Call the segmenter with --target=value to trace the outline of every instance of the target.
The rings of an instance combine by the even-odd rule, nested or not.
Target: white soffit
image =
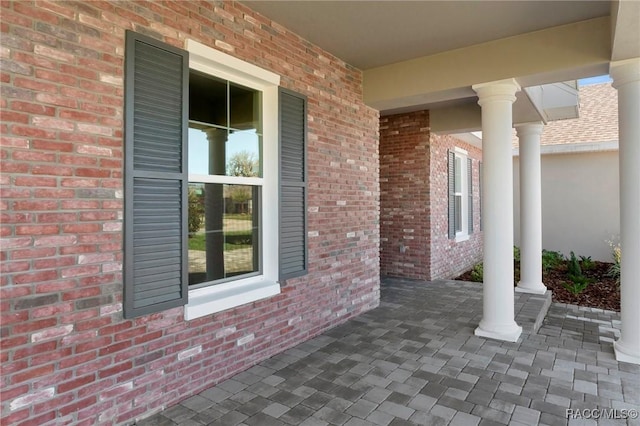
[[[527,96],[545,124],[551,121],[576,118],[579,116],[579,93],[576,81],[562,82],[529,87],[523,89]]]

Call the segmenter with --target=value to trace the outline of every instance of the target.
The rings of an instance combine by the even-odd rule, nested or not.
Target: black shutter
[[[160,311],[186,304],[188,291],[187,234],[187,167],[188,96],[188,52],[127,30],[126,37],[125,80],[125,179],[124,198],[125,202],[124,223],[124,317],[131,318]]]
[[[456,235],[455,212],[455,153],[450,149],[448,152],[448,235],[449,239],[454,239]]]
[[[468,232],[469,234],[473,233],[473,224],[474,220],[473,213],[474,209],[473,208],[473,182],[472,163],[472,159],[467,157],[467,167],[468,189],[468,206],[469,204],[468,213]]]
[[[306,98],[293,92],[281,89],[279,94],[280,140],[279,150],[280,166],[280,183],[279,260],[279,273],[281,281],[306,274],[308,269],[307,227],[307,207],[306,120]]]

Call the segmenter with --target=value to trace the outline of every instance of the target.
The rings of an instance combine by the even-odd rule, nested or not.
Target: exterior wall
[[[429,228],[431,220],[429,210],[429,111],[420,111],[410,113],[382,117],[380,121],[380,154],[381,158],[380,171],[381,199],[381,271],[382,275],[405,277],[419,279],[430,279],[430,249]]]
[[[470,268],[482,259],[482,234],[480,230],[480,215],[479,164],[483,155],[480,149],[448,135],[437,135],[430,132],[428,110],[382,117],[380,121],[381,250],[380,265],[382,275],[428,280],[452,277]],[[447,151],[456,147],[466,150],[473,162],[474,231],[468,240],[457,242],[448,238],[448,174]]]
[[[611,249],[607,243],[620,234],[619,219],[619,168],[617,151],[567,154],[547,154],[541,156],[542,224],[542,236],[543,248],[561,252],[568,256],[571,250],[577,255],[591,256],[595,260],[612,261]],[[519,172],[519,157],[514,157],[514,230],[515,244],[520,245]]]
[[[482,260],[483,244],[482,233],[480,229],[480,198],[479,177],[479,163],[482,159],[482,150],[449,135],[442,135],[430,134],[430,192],[431,202],[430,206],[431,216],[431,274],[430,279],[445,279],[453,277],[469,269],[476,263]],[[462,148],[468,152],[468,156],[472,159],[473,187],[473,198],[474,230],[468,240],[457,242],[448,238],[448,215],[447,211],[448,201],[447,151],[455,147]]]
[[[362,73],[237,2],[15,2],[2,2],[2,127],[2,226],[1,328],[2,342],[2,424],[69,424],[83,425],[129,423],[172,405],[250,366],[379,304],[379,250],[378,113],[362,103]],[[184,321],[183,307],[131,320],[122,319],[122,250],[123,62],[125,29],[131,29],[183,48],[187,36],[281,75],[283,86],[309,96],[309,231],[310,275],[283,283],[281,295],[192,321]]]

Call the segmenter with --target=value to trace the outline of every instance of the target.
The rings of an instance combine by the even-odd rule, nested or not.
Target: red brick
[[[56,249],[52,247],[47,248],[33,248],[22,250],[14,250],[12,253],[12,259],[16,260],[21,259],[29,259],[46,257],[55,255]]]
[[[77,84],[77,80],[75,77],[62,74],[52,71],[40,69],[36,69],[35,74],[37,78],[58,83],[63,84],[70,86],[74,86]]]
[[[34,189],[34,197],[39,198],[73,198],[75,195],[75,191],[71,189]]]
[[[70,152],[73,150],[73,144],[64,142],[56,142],[48,140],[33,140],[32,143],[33,148],[36,149],[55,151]]]
[[[7,147],[12,147],[28,149],[29,147],[29,140],[26,138],[16,138],[12,137],[2,136],[0,139],[0,145]]]
[[[14,160],[33,162],[52,162],[56,161],[56,154],[52,153],[35,151],[15,151],[12,156]]]
[[[54,420],[56,416],[55,412],[51,411],[43,414],[37,417],[31,418],[27,420],[16,425],[17,426],[39,426],[46,423],[46,422]]]
[[[58,276],[58,272],[54,270],[49,271],[42,271],[30,273],[14,275],[13,280],[14,284],[34,283],[52,280],[56,279]]]
[[[12,377],[12,384],[16,384],[24,382],[33,380],[51,373],[54,371],[54,367],[53,363],[48,365],[45,365],[35,368],[30,369],[19,373],[15,373]]]
[[[36,218],[37,222],[42,223],[55,223],[72,222],[76,222],[78,219],[78,213],[40,213],[36,214]]]
[[[57,209],[58,205],[58,202],[53,200],[43,200],[39,201],[17,201],[13,203],[14,210],[21,211],[21,210],[28,211],[49,211]]]
[[[49,352],[57,350],[57,344],[54,340],[49,342],[34,344],[27,348],[20,349],[15,351],[14,355],[14,359],[18,359],[27,358],[40,353],[45,352]]]
[[[4,187],[0,189],[0,197],[5,199],[14,198],[31,198],[31,190],[27,189],[8,188]]]
[[[60,227],[57,225],[17,225],[16,228],[16,235],[38,235],[55,234],[59,233]]]
[[[11,111],[1,110],[0,113],[0,119],[5,122],[16,122],[24,124],[29,124],[29,115],[19,112],[15,112]]]
[[[37,80],[21,77],[15,77],[13,81],[15,86],[18,87],[29,89],[40,92],[53,93],[57,93],[58,89],[57,85],[39,80]]]
[[[63,383],[59,384],[57,388],[58,393],[64,393],[93,382],[96,380],[95,374],[91,374],[83,377],[80,377],[70,381]]]
[[[64,224],[62,227],[62,231],[65,233],[95,233],[100,231],[102,227],[98,224],[92,223],[84,223],[80,224]]]
[[[75,265],[76,261],[75,257],[71,256],[63,257],[58,256],[48,259],[34,260],[33,265],[33,269],[49,269]]]
[[[43,175],[64,176],[71,176],[73,173],[73,169],[66,167],[46,165],[34,165],[32,168],[32,174],[37,175]]]

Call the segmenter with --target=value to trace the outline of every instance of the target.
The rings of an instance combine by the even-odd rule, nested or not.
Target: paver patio
[[[482,290],[479,284],[456,281],[423,282],[398,279],[383,279],[380,307],[299,345],[143,421],[138,425],[222,425],[226,426],[317,425],[491,425],[640,424],[638,419],[604,419],[640,411],[640,366],[615,361],[612,343],[618,334],[619,316],[616,312],[553,303],[542,322],[550,297],[516,293],[516,321],[523,326],[523,334],[516,344],[477,338],[473,333],[482,315]],[[592,413],[603,417],[597,422],[592,419],[567,419],[567,410],[610,409]]]

